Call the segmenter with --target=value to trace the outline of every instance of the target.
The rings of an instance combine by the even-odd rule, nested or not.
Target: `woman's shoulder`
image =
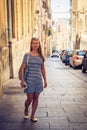
[[[29,51],[28,53],[25,53],[24,56],[28,56],[29,55]]]
[[[23,57],[24,57],[25,60],[29,55],[29,53],[25,53]]]

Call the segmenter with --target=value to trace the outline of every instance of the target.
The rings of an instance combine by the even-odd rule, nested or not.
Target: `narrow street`
[[[25,120],[23,119],[24,103],[26,96],[23,92],[23,90],[20,86],[19,81],[18,79],[12,79],[5,83],[3,87],[4,89],[4,95],[2,99],[0,101],[0,130],[87,130],[87,73],[82,73],[80,68],[75,70],[67,65],[67,66],[59,59],[61,58],[49,58],[48,56],[45,63],[47,76],[48,86],[41,94],[39,100],[39,104],[38,109],[36,113],[36,117],[38,118],[38,122],[37,123],[33,123],[29,120],[31,119]],[[31,112],[31,107],[30,109],[30,114]]]

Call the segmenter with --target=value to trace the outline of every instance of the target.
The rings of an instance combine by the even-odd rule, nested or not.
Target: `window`
[[[84,56],[85,52],[83,51],[78,51],[77,54],[81,56]]]

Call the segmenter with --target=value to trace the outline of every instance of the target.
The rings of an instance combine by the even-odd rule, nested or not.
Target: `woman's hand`
[[[22,87],[26,87],[25,81],[21,80],[20,84]]]
[[[48,87],[47,86],[47,81],[44,81],[44,88]]]

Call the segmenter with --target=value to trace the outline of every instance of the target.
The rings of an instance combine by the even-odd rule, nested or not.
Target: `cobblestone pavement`
[[[12,79],[5,83],[3,87],[4,91],[4,95],[2,99],[0,101],[0,130],[87,130],[87,73],[83,74],[80,69],[74,70],[74,69],[64,65],[61,61],[60,59],[54,58],[47,58],[46,61],[46,68],[47,76],[48,86],[41,94],[39,100],[39,105],[36,114],[38,121],[37,123],[33,123],[29,120],[31,119],[26,120],[25,121],[23,117],[24,107],[24,103],[26,96],[23,92],[23,88],[20,87],[20,84],[18,79]],[[29,114],[31,114],[31,107],[30,105],[30,110]]]

